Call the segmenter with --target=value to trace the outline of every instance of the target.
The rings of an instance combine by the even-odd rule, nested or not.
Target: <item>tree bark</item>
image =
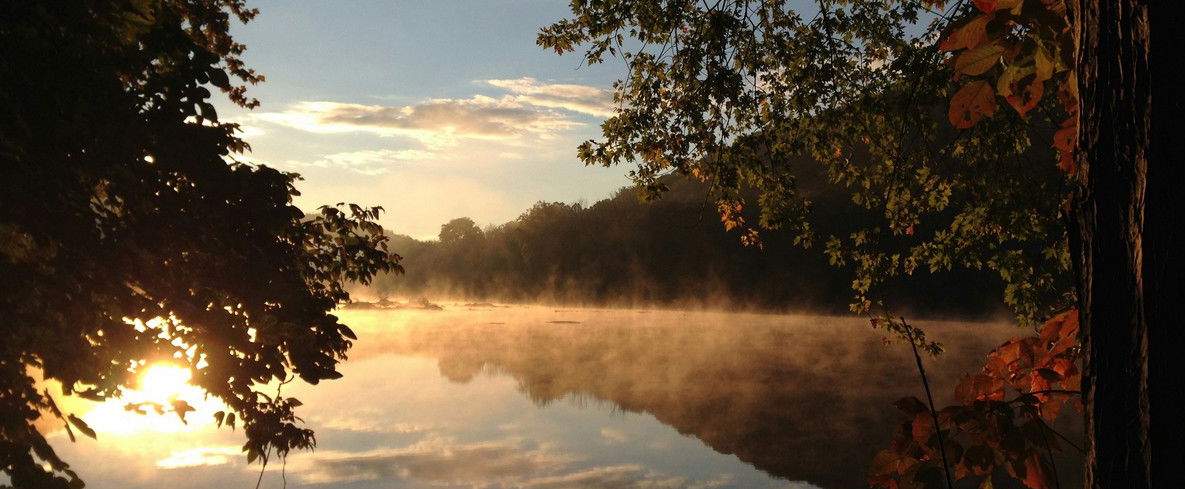
[[[1180,203],[1181,166],[1178,161],[1185,136],[1175,133],[1182,120],[1180,96],[1174,92],[1182,89],[1182,67],[1170,50],[1182,48],[1181,27],[1167,24],[1181,18],[1168,10],[1180,10],[1179,1],[1159,2],[1154,12],[1149,2],[1137,0],[1078,0],[1074,14],[1078,30],[1078,69],[1080,100],[1079,160],[1075,247],[1081,319],[1086,360],[1083,390],[1086,408],[1087,486],[1093,488],[1183,487],[1182,442],[1185,430],[1179,403],[1171,399],[1185,392],[1174,356],[1183,355],[1181,330],[1171,308],[1182,299],[1170,293],[1173,280],[1182,276],[1178,217],[1185,212]]]

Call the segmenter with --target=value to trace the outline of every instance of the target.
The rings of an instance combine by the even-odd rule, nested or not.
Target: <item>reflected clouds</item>
[[[405,448],[395,449],[378,449],[360,453],[342,452],[318,452],[308,456],[293,457],[288,469],[292,473],[297,474],[303,483],[335,483],[382,479],[414,479],[439,485],[466,485],[474,487],[484,487],[496,482],[520,479],[536,473],[554,470],[570,462],[573,458],[548,453],[545,448],[528,449],[512,441],[505,441],[459,444],[447,439],[429,439]]]
[[[435,358],[441,375],[455,382],[471,382],[485,372],[513,377],[521,393],[542,408],[564,400],[607,404],[611,409],[646,414],[722,454],[731,455],[771,475],[786,480],[805,480],[823,487],[856,487],[864,482],[866,466],[879,448],[886,446],[900,416],[891,402],[916,391],[917,380],[908,351],[884,346],[879,335],[857,318],[666,311],[565,311],[562,319],[579,322],[579,326],[558,327],[550,321],[561,317],[547,307],[489,311],[479,318],[470,313],[390,314],[373,323],[351,313],[351,326],[369,341],[359,341],[355,359],[382,352]],[[938,387],[939,402],[960,375],[977,367],[977,353],[986,351],[1015,331],[1006,324],[927,323],[928,331],[945,343],[951,353],[927,366],[931,382]],[[602,424],[589,435],[615,450],[638,446],[674,457],[682,449],[669,439],[644,439]],[[399,328],[389,327],[396,318],[403,322]]]
[[[229,457],[241,456],[242,448],[235,446],[217,446],[215,447],[202,447],[186,450],[173,452],[170,456],[155,463],[156,467],[166,469],[218,465],[223,465],[229,463]]]
[[[677,489],[684,488],[686,479],[645,470],[642,466],[633,464],[601,467],[562,475],[536,478],[528,481],[518,487],[525,489]]]
[[[342,318],[360,337],[340,380],[312,387],[297,383],[284,392],[302,400],[301,414],[318,433],[318,450],[292,453],[286,466],[287,482],[316,487],[490,489],[801,489],[861,487],[872,452],[884,445],[900,417],[890,403],[917,385],[909,368],[914,360],[903,349],[886,347],[858,319],[675,311],[598,310],[513,307],[476,310],[450,307],[443,311],[342,311]],[[96,487],[203,487],[255,483],[259,466],[247,464],[238,446],[242,433],[216,429],[207,423],[181,439],[147,432],[63,445],[63,450]],[[946,341],[951,355],[927,364],[934,385],[949,386],[972,362],[957,362],[1015,332],[1005,325],[931,324],[934,337]],[[264,475],[264,487],[282,486],[282,463],[272,463]],[[579,324],[554,324],[559,317]]]
[[[611,442],[622,443],[629,440],[629,435],[617,429],[607,428],[602,428],[600,434],[601,432],[602,437]]]
[[[431,438],[405,448],[384,448],[361,452],[322,452],[294,457],[286,469],[304,484],[338,484],[361,481],[404,480],[430,484],[434,486],[479,488],[496,487],[507,489],[710,489],[725,486],[733,482],[732,474],[719,474],[702,482],[649,469],[639,463],[575,468],[571,466],[581,458],[554,453],[545,447],[528,448],[531,444],[510,440],[461,444],[447,438]]]
[[[393,422],[383,417],[381,412],[377,410],[368,410],[367,414],[355,413],[348,415],[335,415],[331,416],[317,415],[308,416],[309,422],[314,425],[325,429],[359,433],[383,433],[400,434],[423,433],[428,431],[430,427],[426,425],[401,422]]]

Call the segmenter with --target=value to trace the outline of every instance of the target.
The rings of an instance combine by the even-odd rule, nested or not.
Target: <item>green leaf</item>
[[[997,44],[993,43],[988,43],[964,52],[957,57],[955,63],[955,69],[958,73],[966,75],[979,75],[984,73],[994,67],[1000,59],[1004,52],[1004,48]]]

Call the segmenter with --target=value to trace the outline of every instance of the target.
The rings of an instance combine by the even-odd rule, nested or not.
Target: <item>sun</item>
[[[96,404],[93,409],[82,416],[85,421],[100,434],[130,435],[148,431],[166,433],[192,431],[211,424],[214,412],[226,409],[224,404],[207,396],[202,389],[191,384],[192,373],[189,368],[171,364],[156,364],[150,366],[141,373],[134,389],[125,389],[121,397]],[[152,405],[159,405],[168,410],[175,399],[187,402],[195,410],[186,414],[184,423],[174,412],[157,413]],[[142,406],[138,413],[128,409],[129,404]]]
[[[136,391],[141,394],[152,399],[156,402],[167,402],[170,398],[179,396],[194,388],[189,382],[192,376],[189,369],[171,365],[153,365],[139,378],[139,387]]]

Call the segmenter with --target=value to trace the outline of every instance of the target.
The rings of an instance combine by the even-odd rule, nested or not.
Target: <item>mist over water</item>
[[[491,309],[470,311],[467,320],[458,321],[448,312],[410,318],[401,328],[377,329],[384,339],[373,343],[404,354],[436,358],[442,374],[455,382],[466,382],[489,370],[515,378],[521,392],[540,407],[571,398],[593,399],[630,412],[645,413],[723,454],[731,455],[776,478],[807,481],[824,487],[863,487],[867,464],[877,450],[885,447],[901,418],[890,403],[907,395],[924,396],[908,347],[884,344],[881,333],[870,329],[864,319],[845,317],[678,311],[521,308],[508,310]],[[948,348],[947,354],[927,364],[940,406],[950,402],[950,390],[960,376],[978,368],[983,354],[1018,331],[1004,323],[919,323]],[[364,313],[358,323],[383,322],[382,313]]]
[[[863,487],[868,463],[904,419],[890,403],[903,396],[923,394],[907,346],[883,344],[881,335],[860,318],[670,310],[594,309],[444,303],[444,310],[349,310],[339,313],[360,337],[342,369],[345,378],[313,387],[294,382],[283,391],[305,402],[299,413],[318,434],[318,450],[291,454],[285,467],[273,459],[264,477],[263,487],[281,487],[284,476],[291,487],[408,488],[768,488],[787,489]],[[50,439],[93,487],[252,487],[259,472],[239,452],[242,433],[214,429],[209,419],[192,419],[184,434],[158,428],[99,435],[99,440],[70,444],[60,432]],[[1003,323],[930,322],[918,324],[947,346],[947,354],[926,363],[939,405],[946,404],[957,377],[978,367],[983,353],[1020,331]]]

